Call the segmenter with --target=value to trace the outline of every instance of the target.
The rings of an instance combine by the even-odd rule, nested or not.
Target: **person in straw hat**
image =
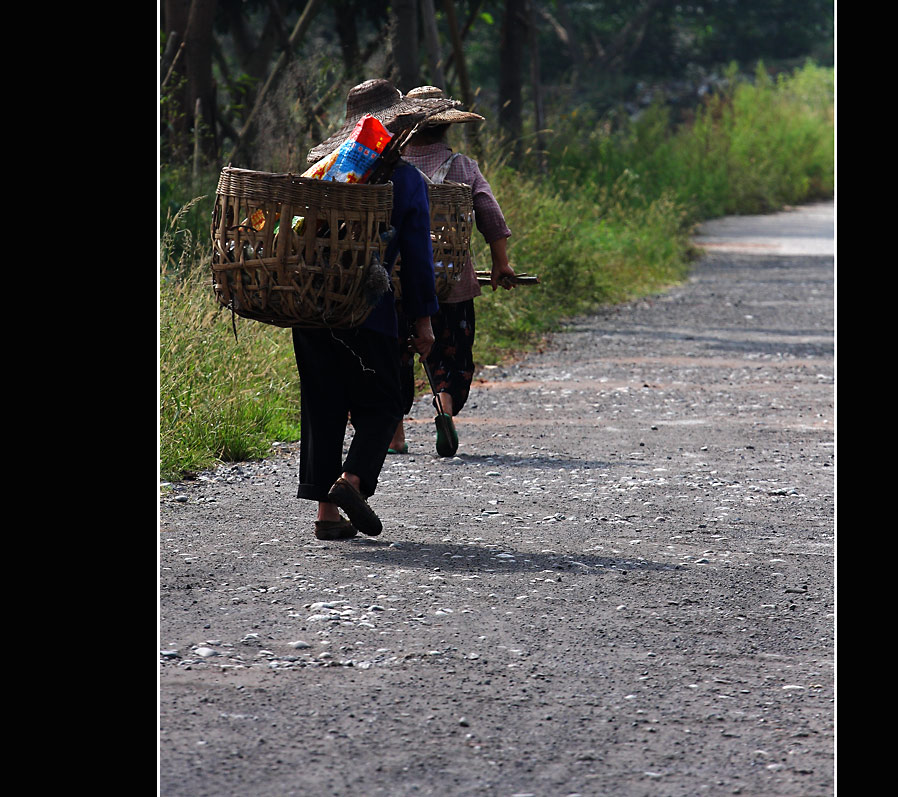
[[[491,250],[491,285],[494,292],[499,285],[510,290],[515,273],[509,262],[506,243],[511,233],[489,183],[482,174],[476,161],[461,153],[454,153],[446,142],[447,131],[452,124],[484,121],[484,116],[461,109],[455,100],[454,106],[426,117],[402,157],[421,171],[433,182],[451,181],[471,185],[476,226]],[[482,294],[473,261],[469,255],[460,277],[432,320],[435,343],[427,359],[440,401],[434,400],[435,408],[446,416],[445,423],[437,424],[437,452],[442,456],[454,456],[458,446],[458,437],[452,419],[466,404],[474,374],[473,347],[475,332],[474,298]],[[414,362],[411,353],[402,354],[402,374],[404,415],[408,414],[414,401]],[[407,92],[408,99],[433,100],[446,99],[441,88],[423,86]],[[399,421],[389,448],[390,453],[408,453],[403,422]]]
[[[367,501],[375,491],[392,435],[403,414],[399,370],[398,322],[392,290],[388,288],[362,326],[347,330],[295,328],[291,329],[301,391],[300,481],[297,497],[318,502],[315,536],[327,540],[350,539],[359,531],[372,536],[382,533],[382,523]],[[425,181],[416,169],[400,161],[392,176],[393,202],[391,221],[394,231],[383,262],[389,274],[399,253],[402,261],[400,276],[404,304],[414,331],[413,349],[422,356],[428,355],[434,339],[430,317],[439,309],[435,293],[428,196]],[[314,163],[341,145],[350,135],[357,121],[367,112],[378,118],[391,133],[402,131],[434,113],[452,108],[453,101],[404,97],[389,81],[374,79],[353,87],[347,97],[345,123],[339,130],[309,152],[308,163]],[[344,461],[343,448],[347,417],[351,417],[355,433]]]

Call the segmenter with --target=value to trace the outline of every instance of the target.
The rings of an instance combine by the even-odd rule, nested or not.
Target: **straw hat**
[[[470,111],[460,110],[456,107],[461,105],[460,101],[452,100],[456,106],[427,117],[422,127],[429,127],[449,123],[462,123],[480,121],[484,121],[485,117]],[[448,99],[441,88],[433,86],[420,86],[409,91],[405,96],[410,99]]]
[[[358,121],[364,114],[370,114],[379,120],[390,132],[394,133],[420,122],[431,115],[445,111],[460,103],[454,100],[442,97],[417,97],[405,96],[391,83],[384,79],[371,79],[352,88],[347,97],[345,123],[339,130],[309,152],[307,158],[309,164],[315,163],[338,147],[350,136]]]

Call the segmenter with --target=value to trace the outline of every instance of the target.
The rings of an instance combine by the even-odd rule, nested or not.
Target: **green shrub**
[[[561,118],[552,152],[554,181],[569,196],[591,194],[599,207],[607,193],[625,174],[639,183],[639,192],[631,192],[630,201],[639,207],[666,194],[685,208],[691,221],[728,214],[766,212],[787,205],[832,195],[834,180],[833,71],[809,63],[791,75],[780,75],[774,82],[759,63],[753,83],[737,77],[734,67],[727,74],[727,89],[709,96],[688,124],[671,125],[668,109],[659,101],[633,120],[617,116],[604,120],[593,119],[588,110],[577,109]]]
[[[598,203],[581,199],[565,199],[559,191],[549,192],[541,179],[524,177],[505,169],[491,176],[491,184],[514,234],[509,241],[510,256],[516,271],[540,275],[540,286],[521,286],[511,291],[484,289],[484,295],[476,301],[478,327],[475,352],[478,363],[494,363],[509,351],[528,348],[563,319],[602,306],[661,289],[685,277],[688,247],[683,209],[667,194],[654,200],[634,199],[632,193],[638,190],[626,173]],[[489,249],[476,233],[472,248],[478,268],[489,269]]]

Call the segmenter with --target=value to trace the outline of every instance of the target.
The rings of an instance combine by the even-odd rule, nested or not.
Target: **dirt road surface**
[[[511,367],[484,369],[457,424],[462,445],[454,459],[437,458],[429,402],[417,402],[409,428],[410,455],[389,457],[372,505],[385,522],[381,537],[323,544],[312,533],[313,507],[296,499],[297,446],[281,445],[267,461],[227,466],[165,489],[159,505],[159,793],[163,795],[367,795],[690,797],[702,794],[813,797],[834,792],[834,305],[833,204],[822,203],[770,216],[719,220],[700,228],[697,241],[708,248],[689,281],[667,293],[573,321],[542,350]]]

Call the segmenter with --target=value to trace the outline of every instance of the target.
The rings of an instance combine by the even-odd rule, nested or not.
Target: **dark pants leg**
[[[363,495],[369,496],[374,493],[392,435],[402,415],[399,381],[398,347],[395,340],[370,330],[293,329],[294,350],[301,383],[301,419],[300,482],[297,497],[326,502],[328,490],[344,470],[359,476]],[[351,414],[354,433],[346,459],[341,461],[348,414]]]
[[[414,361],[415,353],[409,350],[408,341],[414,330],[414,323],[400,312],[398,313],[399,325],[399,340],[400,376],[401,394],[404,416],[409,414],[414,403],[415,395]]]
[[[453,415],[458,415],[466,402],[469,394],[474,372],[473,347],[475,332],[474,301],[473,299],[463,302],[442,304],[438,313],[431,318],[435,339],[435,343],[428,359],[436,390],[449,392],[453,403]]]

